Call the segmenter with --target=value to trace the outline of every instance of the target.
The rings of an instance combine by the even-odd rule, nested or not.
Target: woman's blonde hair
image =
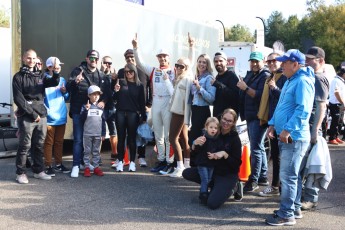
[[[208,71],[211,75],[213,72],[213,70],[211,64],[211,60],[209,56],[210,55],[205,54],[201,54],[197,59],[197,64],[200,58],[205,58],[207,66],[207,73]],[[197,65],[196,66],[196,71],[198,77],[200,75]]]
[[[205,130],[207,128],[210,123],[216,123],[217,125],[218,131],[219,133],[219,126],[220,128],[219,120],[215,117],[211,117],[207,118],[207,119],[205,123]]]

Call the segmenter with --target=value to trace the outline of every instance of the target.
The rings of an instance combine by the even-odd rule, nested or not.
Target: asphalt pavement
[[[33,173],[28,171],[29,184],[21,185],[15,182],[15,158],[11,157],[0,159],[0,229],[33,229],[37,230],[56,229],[161,229],[278,229],[286,228],[293,229],[344,229],[345,217],[345,175],[344,171],[345,161],[345,145],[339,146],[330,146],[333,171],[333,179],[327,191],[321,191],[319,203],[316,209],[303,213],[303,219],[297,220],[297,224],[291,227],[279,227],[269,226],[264,223],[265,218],[278,208],[279,202],[279,197],[271,198],[258,197],[257,192],[250,194],[246,194],[241,202],[235,202],[232,197],[220,208],[216,210],[211,210],[198,203],[198,185],[180,178],[172,178],[165,176],[160,176],[150,172],[150,167],[145,168],[137,167],[137,171],[130,173],[127,166],[123,173],[117,173],[110,167],[111,163],[109,145],[105,144],[102,149],[103,169],[105,173],[104,177],[93,176],[85,179],[82,174],[77,178],[71,178],[69,174],[57,174],[51,181],[44,181],[33,178]],[[64,150],[64,161],[66,166],[71,167],[72,163],[71,151],[72,147],[71,143],[66,143]],[[147,146],[147,160],[150,166],[154,164],[156,157],[152,150],[152,146]],[[5,140],[10,142],[7,147],[15,146],[17,140]],[[263,190],[262,185],[258,192]]]

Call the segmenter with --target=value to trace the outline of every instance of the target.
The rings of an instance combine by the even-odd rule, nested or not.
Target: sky
[[[217,26],[221,26],[221,24],[215,20],[221,20],[226,28],[228,28],[238,24],[246,26],[253,32],[255,30],[257,23],[262,23],[261,20],[255,17],[260,17],[266,21],[273,11],[282,12],[283,17],[287,19],[291,15],[297,15],[300,19],[307,14],[306,0],[228,0],[150,0],[145,0],[145,6],[156,11],[166,14],[172,15],[194,21],[205,22],[210,24],[213,23]],[[330,4],[334,2],[333,0],[325,0],[326,4]]]
[[[221,27],[221,23],[215,20],[220,20],[227,29],[237,24],[247,26],[253,33],[259,22],[262,23],[261,20],[255,17],[260,17],[266,21],[273,11],[282,12],[283,17],[287,19],[291,15],[296,15],[300,18],[307,14],[306,0],[228,0],[144,0],[145,4],[145,7],[165,14],[172,15],[192,21],[203,23],[213,24],[214,26]],[[11,0],[0,0],[0,7],[4,7],[5,9],[9,9]],[[326,4],[332,4],[335,0],[325,0]]]

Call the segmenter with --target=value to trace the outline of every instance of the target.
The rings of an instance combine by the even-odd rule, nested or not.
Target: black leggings
[[[212,116],[211,115],[209,106],[200,106],[192,105],[191,128],[189,136],[189,145],[192,146],[193,141],[199,137],[202,136],[202,131],[204,128],[205,123],[208,117]]]
[[[270,139],[271,151],[271,156],[273,163],[273,173],[272,182],[272,186],[276,187],[280,187],[279,171],[280,169],[280,152],[278,144],[278,137],[276,133],[277,132],[274,132],[274,136],[276,136],[272,139]]]
[[[136,153],[136,133],[139,123],[139,117],[138,113],[134,112],[121,111],[117,111],[116,114],[116,120],[118,136],[118,146],[117,144],[118,157],[119,161],[123,161],[125,150],[125,142],[127,136],[127,142],[130,154],[130,161],[135,161]]]
[[[218,208],[227,201],[230,196],[234,193],[234,189],[239,179],[237,174],[220,175],[214,174],[211,183],[213,186],[208,197],[207,206],[211,209],[216,209]],[[200,184],[201,182],[197,167],[191,167],[193,168],[188,168],[183,171],[182,176],[187,180],[195,182]]]

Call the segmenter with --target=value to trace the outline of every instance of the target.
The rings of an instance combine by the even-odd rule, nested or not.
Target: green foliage
[[[225,31],[225,41],[237,41],[250,42],[254,42],[255,40],[254,36],[251,33],[248,27],[243,26],[239,24],[236,25],[230,28],[226,28]]]
[[[315,45],[323,48],[326,53],[326,62],[337,66],[340,62],[345,60],[345,25],[344,21],[345,15],[345,0],[338,0],[335,5],[326,6],[323,0],[311,0],[306,2],[307,4],[309,13],[300,20],[294,15],[289,17],[287,20],[283,18],[282,13],[276,11],[272,13],[267,21],[266,46],[272,47],[274,41],[279,40],[283,42],[286,50],[296,48],[304,52],[312,45]]]
[[[1,8],[3,9],[0,9],[0,27],[4,27],[9,28],[10,26],[10,18],[6,13],[5,9]]]
[[[322,47],[325,51],[326,55],[326,62],[337,66],[340,62],[345,60],[345,32],[344,34],[345,28],[344,20],[345,16],[345,3],[328,7],[322,6],[317,9],[311,10],[309,17],[309,33],[310,37],[315,41],[315,45]]]

